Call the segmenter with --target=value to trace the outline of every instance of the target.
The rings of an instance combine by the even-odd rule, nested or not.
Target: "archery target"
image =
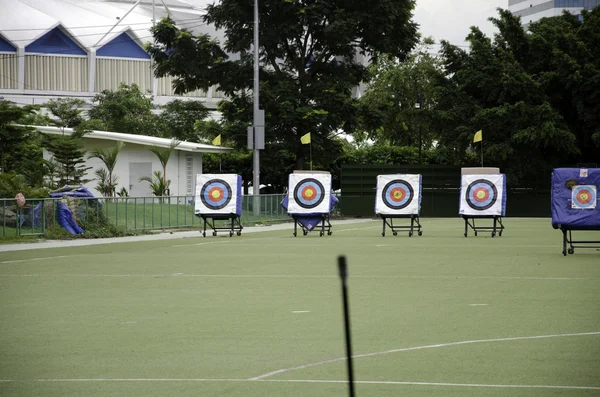
[[[493,174],[489,175],[462,175],[460,210],[459,214],[464,215],[478,215],[482,216],[489,215],[503,216],[505,212],[505,176],[502,174]]]
[[[572,208],[577,209],[595,209],[597,202],[597,193],[596,186],[592,185],[578,185],[572,187]]]
[[[402,215],[419,214],[421,197],[421,175],[399,174],[394,175],[379,175],[377,179],[377,189],[375,210],[376,214],[391,215]]]
[[[195,214],[224,214],[237,213],[238,199],[239,176],[234,174],[199,174],[197,178],[195,204]]]
[[[290,174],[289,178],[288,195],[288,213],[297,214],[322,213],[330,213],[331,189],[331,174]]]

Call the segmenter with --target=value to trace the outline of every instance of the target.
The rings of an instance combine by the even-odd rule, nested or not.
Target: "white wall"
[[[153,196],[148,182],[139,182],[137,179],[130,181],[130,163],[151,163],[151,171],[162,171],[162,167],[155,154],[149,151],[147,146],[126,143],[119,155],[113,174],[118,176],[116,192],[120,191],[124,186],[129,193],[131,189],[130,184],[135,184],[134,188],[142,193],[135,196]],[[195,175],[202,172],[202,154],[174,150],[167,165],[167,178],[171,180],[171,196],[186,195],[192,196],[195,189]],[[86,167],[92,167],[86,175],[86,179],[93,179],[84,185],[98,198],[102,195],[94,188],[97,184],[94,173],[96,169],[105,167],[99,159],[89,157],[89,152],[84,156],[87,160]],[[114,147],[117,142],[83,138],[84,149],[88,150],[96,148],[107,148]],[[187,183],[186,175],[191,175],[192,179],[191,190]],[[52,156],[45,151],[44,158],[48,159]],[[191,164],[191,170],[186,168]]]

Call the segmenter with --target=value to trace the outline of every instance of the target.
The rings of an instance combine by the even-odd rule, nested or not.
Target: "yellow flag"
[[[311,142],[311,133],[307,133],[301,137],[301,143],[304,144],[310,144]]]
[[[474,143],[482,141],[482,130],[479,130],[479,131],[475,133],[473,141]]]
[[[221,135],[218,135],[212,142],[212,144],[216,146],[220,146],[221,144]]]

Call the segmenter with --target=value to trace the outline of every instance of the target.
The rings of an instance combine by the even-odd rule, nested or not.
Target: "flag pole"
[[[484,164],[483,166],[484,163],[483,162],[483,140],[481,140],[481,166],[483,169]]]
[[[221,174],[222,172],[222,153],[220,153],[219,160],[219,170]]]
[[[311,171],[313,170],[312,153],[312,139],[310,143],[309,144],[310,161],[311,167]]]

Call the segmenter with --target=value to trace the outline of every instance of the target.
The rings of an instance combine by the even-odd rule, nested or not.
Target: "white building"
[[[540,20],[541,18],[559,16],[566,10],[575,15],[580,15],[582,9],[592,9],[600,4],[600,0],[508,0],[509,10],[513,14],[521,17],[522,24],[526,27],[531,23]]]
[[[162,170],[162,166],[155,154],[150,151],[148,147],[168,148],[171,143],[170,139],[139,135],[118,133],[102,131],[93,131],[82,138],[83,149],[88,151],[95,148],[113,148],[118,140],[126,143],[118,157],[114,173],[119,179],[116,189],[118,193],[124,186],[130,197],[138,197],[153,196],[148,182],[139,182],[140,177],[151,176],[154,171]],[[202,153],[228,153],[233,149],[197,143],[182,141],[174,150],[167,165],[167,178],[171,180],[170,190],[171,196],[194,196],[196,175],[202,173]],[[94,179],[94,170],[105,167],[99,159],[91,158],[87,160],[86,167],[92,167],[86,175],[86,179]],[[42,132],[59,135],[64,131],[57,127],[41,126],[34,127]],[[96,197],[102,196],[95,188],[97,181],[93,180],[85,185]],[[74,130],[66,128],[63,133],[71,134]],[[48,159],[52,156],[45,151],[44,157]]]
[[[137,84],[143,92],[150,92],[156,104],[163,104],[175,99],[170,77],[157,79],[153,76],[150,55],[144,51],[144,45],[152,40],[150,29],[155,22],[169,14],[180,27],[189,29],[195,34],[206,33],[217,38],[222,38],[222,34],[203,22],[204,7],[198,4],[213,2],[208,0],[195,0],[195,6],[183,0],[0,0],[0,97],[21,104],[43,104],[49,99],[61,97],[78,97],[90,102],[96,94],[106,89],[116,90],[121,82]],[[217,102],[223,98],[223,94],[212,87],[206,93],[200,90],[182,95],[204,102],[207,107],[214,109]]]

